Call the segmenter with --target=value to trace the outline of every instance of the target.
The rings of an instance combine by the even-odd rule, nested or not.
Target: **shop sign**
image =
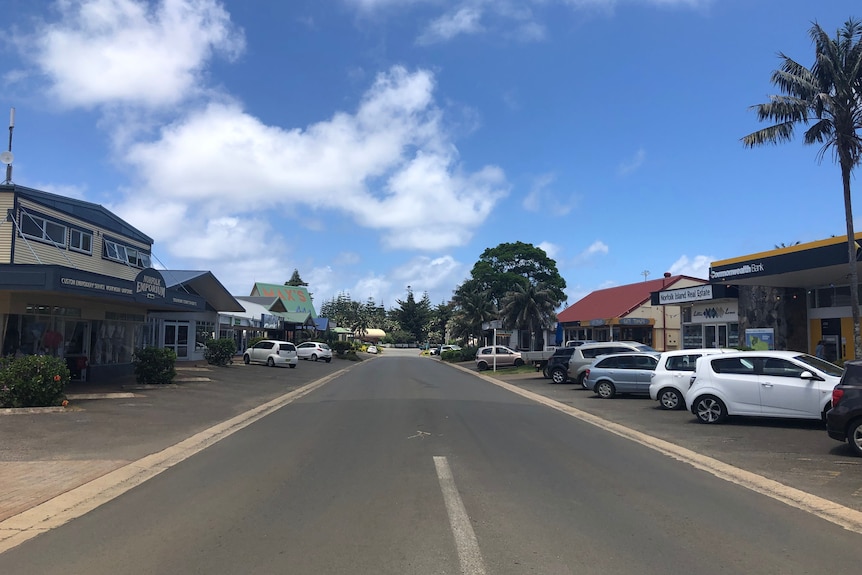
[[[650,325],[650,319],[648,318],[619,318],[619,325]]]
[[[659,304],[665,305],[670,304],[676,304],[704,300],[709,300],[713,299],[713,286],[709,284],[706,285],[694,286],[678,289],[670,290],[659,292]]]
[[[606,325],[606,323],[604,319],[592,319],[594,320],[590,320],[589,325],[592,327],[594,327]]]
[[[710,269],[710,280],[722,279],[760,274],[765,272],[765,265],[761,262],[752,262],[747,264],[742,265],[732,268],[720,270],[716,270]]]
[[[70,275],[63,274],[59,277],[59,281],[62,286],[68,288],[73,288],[77,290],[94,292],[124,296],[129,296],[133,295],[133,291],[126,281],[120,280],[115,280],[95,281],[90,278],[97,276],[83,277],[70,277]]]
[[[135,297],[139,300],[153,300],[164,301],[166,294],[166,286],[163,276],[156,270],[152,268],[148,268],[141,271],[137,276],[134,283],[135,287]]]
[[[736,323],[738,320],[738,305],[736,301],[728,303],[719,303],[692,305],[692,323]]]

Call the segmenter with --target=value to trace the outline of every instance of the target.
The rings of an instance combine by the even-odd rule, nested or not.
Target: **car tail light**
[[[585,379],[589,379],[590,370],[589,368],[585,370]]]
[[[836,407],[844,394],[844,390],[842,389],[834,388],[832,394],[832,408]]]
[[[694,384],[696,377],[697,376],[693,375],[690,378],[689,383],[689,387],[690,387]]]

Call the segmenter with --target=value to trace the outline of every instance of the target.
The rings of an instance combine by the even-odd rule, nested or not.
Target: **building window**
[[[91,232],[89,232],[73,228],[69,230],[69,248],[72,250],[90,254],[92,253],[92,242],[93,236]]]
[[[115,241],[104,239],[104,256],[108,259],[140,268],[149,268],[151,260],[149,254],[136,248],[120,244]]]
[[[22,211],[20,223],[20,232],[22,236],[39,241],[51,243],[59,247],[66,248],[66,226]]]

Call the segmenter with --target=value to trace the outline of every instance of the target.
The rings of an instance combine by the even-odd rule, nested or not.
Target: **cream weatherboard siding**
[[[105,230],[73,217],[66,213],[60,212],[21,198],[20,207],[28,211],[49,216],[67,224],[92,231],[92,256],[67,248],[61,248],[52,244],[18,237],[15,252],[14,264],[28,264],[59,265],[133,281],[140,271],[139,268],[103,258],[103,237]],[[107,235],[149,254],[150,246],[108,230]]]
[[[6,215],[14,206],[14,194],[10,192],[0,191],[0,264],[6,264],[11,263],[11,250],[14,225],[11,221],[6,221]]]

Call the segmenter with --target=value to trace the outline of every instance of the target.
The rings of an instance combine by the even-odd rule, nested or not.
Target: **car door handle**
[[[773,384],[769,383],[762,383],[761,385],[764,387],[769,387],[769,388],[773,387]]]

